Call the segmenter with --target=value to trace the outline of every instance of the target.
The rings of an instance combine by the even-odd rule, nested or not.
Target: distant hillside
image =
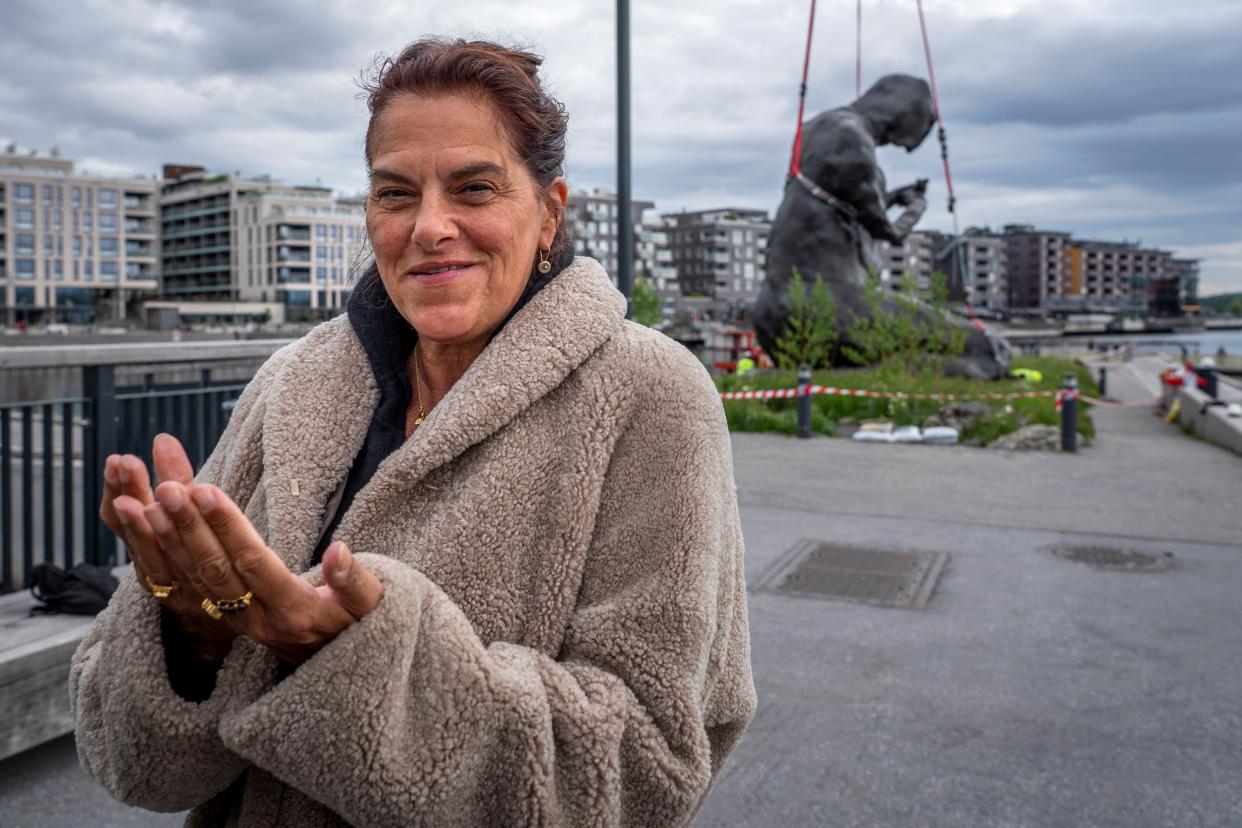
[[[1242,292],[1229,293],[1199,298],[1200,305],[1220,313],[1231,313],[1237,316],[1242,316]]]

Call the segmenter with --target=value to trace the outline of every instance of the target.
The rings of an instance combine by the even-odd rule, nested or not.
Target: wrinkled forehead
[[[443,159],[456,163],[489,161],[507,167],[518,160],[508,123],[491,99],[481,93],[465,91],[422,95],[407,93],[395,97],[376,122],[369,153],[372,165],[377,165],[384,156],[399,156],[407,163]]]

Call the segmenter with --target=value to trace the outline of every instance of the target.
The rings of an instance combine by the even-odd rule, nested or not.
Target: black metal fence
[[[150,467],[152,440],[163,431],[180,439],[196,469],[205,461],[226,426],[233,403],[247,383],[235,380],[213,382],[211,369],[202,369],[197,382],[156,384],[154,374],[146,374],[140,386],[118,387],[116,365],[84,366],[81,397],[0,404],[0,593],[25,588],[28,571],[37,563],[50,562],[67,568],[78,561],[110,566],[122,561],[124,549],[98,518],[104,460],[112,452],[139,455]]]

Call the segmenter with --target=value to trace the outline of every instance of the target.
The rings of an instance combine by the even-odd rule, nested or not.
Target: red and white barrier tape
[[[1002,392],[978,394],[950,394],[893,392],[811,385],[807,390],[810,395],[828,395],[919,400],[951,401],[972,400],[1006,400],[1028,398],[1053,397],[1060,392],[1050,391]],[[799,396],[797,388],[750,391],[724,392],[720,393],[721,400],[765,400],[783,398],[795,398]]]

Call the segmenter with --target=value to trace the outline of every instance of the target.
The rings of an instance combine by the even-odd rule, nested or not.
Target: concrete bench
[[[39,603],[26,591],[0,596],[0,760],[73,731],[73,721],[69,706],[68,677],[71,657],[79,643],[94,621],[94,616],[54,615],[31,615],[29,611]],[[125,574],[126,566],[113,571],[119,579]]]
[[[1224,404],[1211,405],[1212,398],[1197,388],[1182,388],[1178,390],[1177,396],[1181,405],[1179,423],[1204,439],[1239,454],[1242,454],[1242,418],[1235,418],[1227,416]]]

